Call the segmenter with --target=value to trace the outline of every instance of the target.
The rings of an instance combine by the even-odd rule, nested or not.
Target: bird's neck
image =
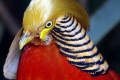
[[[108,68],[108,64],[107,63],[104,59],[101,54],[98,50],[96,46],[94,44],[90,39],[88,35],[87,35],[85,31],[77,20],[72,16],[67,16],[67,17],[60,19],[59,20],[61,21],[57,21],[57,23],[54,28],[52,32],[52,34],[56,41],[57,46],[60,48],[60,53],[65,56],[66,56],[69,62],[82,70],[90,73],[93,75],[98,73],[103,74],[106,72],[107,72]]]

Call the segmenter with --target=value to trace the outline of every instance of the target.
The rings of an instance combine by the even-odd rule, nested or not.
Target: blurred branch
[[[10,14],[9,10],[8,10],[5,5],[1,0],[0,3],[0,15],[5,23],[6,25],[6,26],[12,35],[15,36],[15,35],[18,31],[20,28],[17,22],[14,17]]]

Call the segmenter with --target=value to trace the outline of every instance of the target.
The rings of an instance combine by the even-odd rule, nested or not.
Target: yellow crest
[[[86,12],[80,5],[76,0],[32,0],[29,5],[24,14],[23,23],[24,30],[28,30],[28,29],[33,32],[34,32],[41,26],[45,23],[46,23],[46,21],[55,19],[61,16],[68,14],[70,14],[76,17],[82,26],[83,27],[86,29],[89,28],[89,20],[88,16]]]

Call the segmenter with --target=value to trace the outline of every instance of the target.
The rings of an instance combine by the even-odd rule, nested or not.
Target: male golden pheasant
[[[89,21],[87,13],[85,11],[79,4],[76,0],[32,0],[29,5],[24,14],[23,21],[23,27],[18,33],[12,43],[4,67],[4,76],[9,79],[26,80],[119,80],[119,76],[113,71],[109,69],[109,66],[105,59],[104,59],[99,51],[87,34],[85,30],[89,29]]]

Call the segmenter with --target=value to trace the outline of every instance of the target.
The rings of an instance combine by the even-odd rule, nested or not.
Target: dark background
[[[14,37],[17,32],[22,26],[22,21],[24,12],[28,5],[30,1],[31,0],[0,0],[0,56],[1,54],[0,59],[0,80],[5,80],[3,76],[3,65],[9,49],[11,43]],[[111,68],[116,71],[116,72],[120,74],[120,51],[119,53],[120,45],[120,21],[118,21],[118,23],[114,26],[113,27],[113,28],[109,33],[96,44],[106,60],[107,60],[110,65],[110,69]],[[83,6],[87,11],[90,17],[108,0],[79,0]]]

